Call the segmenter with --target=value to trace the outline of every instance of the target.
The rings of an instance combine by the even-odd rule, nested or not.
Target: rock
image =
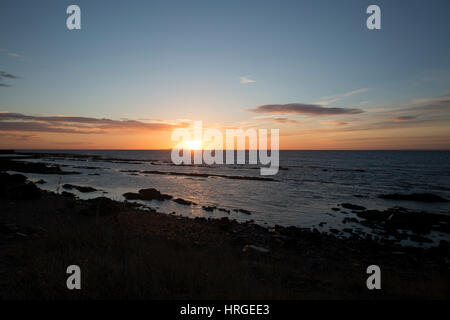
[[[341,204],[342,207],[347,209],[354,210],[365,210],[366,208],[362,206],[356,205],[349,203],[345,203]]]
[[[392,213],[386,211],[384,212],[377,210],[365,210],[367,211],[358,212],[357,215],[358,217],[371,221],[383,221],[389,218],[389,215],[390,217]]]
[[[41,192],[34,183],[28,182],[26,177],[19,174],[15,174],[11,175],[6,173],[0,173],[0,198],[5,198],[13,200],[23,200],[23,201],[36,199],[41,196]]]
[[[141,196],[137,193],[127,192],[129,193],[124,193],[123,196],[128,200],[139,200]]]
[[[235,209],[234,211],[243,213],[249,215],[251,215],[251,212],[247,210],[243,209]]]
[[[416,235],[410,235],[409,238],[413,241],[421,243],[431,243],[434,242],[430,239],[422,236]]]
[[[191,201],[186,200],[181,198],[177,198],[173,200],[174,202],[184,205],[196,205],[196,203]]]
[[[86,193],[97,191],[99,191],[98,190],[92,187],[86,186],[79,186],[68,184],[64,184],[63,187],[65,189],[71,190],[74,189],[78,190],[79,192]]]
[[[120,212],[123,208],[123,204],[105,197],[100,197],[92,199],[83,202],[86,204],[84,208],[81,209],[79,213],[85,215],[90,216],[94,216],[98,215],[101,216],[105,216],[113,214]]]
[[[382,194],[377,197],[382,198],[380,199],[397,200],[412,201],[423,202],[449,202],[449,200],[441,197],[437,195],[428,193],[421,193],[405,194],[401,194],[396,193],[392,194]]]
[[[139,193],[131,193],[133,192],[124,193],[123,196],[128,200],[146,200],[150,201],[153,200],[157,200],[161,201],[170,199],[173,197],[172,196],[165,194],[159,193],[161,192],[156,189],[152,188],[147,188],[149,189],[143,189],[139,190]]]
[[[139,194],[141,195],[141,199],[144,200],[161,200],[159,201],[170,199],[172,198],[172,196],[165,194],[159,193],[161,192],[156,189],[152,188],[147,188],[149,189],[143,189],[139,190]]]
[[[60,194],[63,196],[68,198],[72,198],[72,199],[76,197],[74,194],[66,191],[64,191]]]
[[[45,180],[41,179],[37,181],[36,180],[35,184],[44,184],[47,182]]]
[[[9,190],[10,194],[9,198],[13,200],[32,200],[40,198],[41,194],[41,192],[39,188],[34,184],[30,182],[17,186],[13,187]]]
[[[437,214],[433,213],[412,211],[402,208],[391,208],[383,211],[375,210],[369,210],[358,212],[357,216],[365,220],[360,222],[363,225],[384,230],[391,233],[393,232],[398,233],[398,230],[409,230],[421,234],[427,234],[432,230],[450,233],[450,216],[443,214]]]
[[[207,211],[211,212],[216,209],[218,209],[214,206],[202,206],[203,209]]]
[[[270,252],[270,250],[263,247],[256,246],[254,245],[245,245],[243,249],[241,250],[244,252],[251,253],[266,254]]]

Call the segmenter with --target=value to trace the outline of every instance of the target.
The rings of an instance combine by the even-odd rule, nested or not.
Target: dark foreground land
[[[346,239],[305,229],[276,227],[270,230],[251,223],[238,223],[225,218],[220,220],[192,219],[150,211],[144,212],[131,203],[115,201],[105,198],[81,201],[66,191],[59,194],[42,191],[20,174],[12,175],[0,171],[0,299],[117,299],[121,298],[146,299],[400,299],[407,298],[450,299],[450,259],[448,242],[430,249],[403,247],[357,236]],[[68,290],[66,286],[66,267],[74,264],[80,266],[82,271],[82,290]],[[380,266],[382,274],[382,290],[368,290],[366,268],[374,264]]]

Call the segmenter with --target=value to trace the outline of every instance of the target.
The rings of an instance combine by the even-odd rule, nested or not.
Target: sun
[[[202,141],[200,140],[191,140],[186,142],[186,148],[190,150],[201,150],[202,148]]]

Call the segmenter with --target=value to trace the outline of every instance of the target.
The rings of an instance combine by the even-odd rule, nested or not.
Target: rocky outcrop
[[[146,200],[150,201],[153,200],[157,200],[161,201],[170,199],[174,198],[171,195],[163,194],[158,190],[153,188],[150,188],[146,189],[142,189],[137,192],[139,193],[135,193],[129,192],[122,195],[128,200]]]

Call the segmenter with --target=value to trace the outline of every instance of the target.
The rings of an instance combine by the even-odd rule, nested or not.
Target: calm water
[[[170,151],[116,150],[112,151],[102,150],[57,151],[45,150],[47,152],[97,155],[105,158],[128,159],[123,162],[110,160],[104,161],[69,158],[61,159],[48,157],[34,161],[63,165],[63,169],[81,172],[83,174],[62,176],[26,174],[32,179],[45,179],[48,183],[39,187],[53,191],[65,183],[91,186],[105,191],[88,194],[76,193],[82,198],[105,196],[118,200],[123,200],[122,194],[126,192],[135,192],[140,189],[152,187],[171,195],[196,202],[198,206],[185,206],[169,201],[160,202],[154,201],[145,203],[151,207],[167,213],[175,212],[181,215],[211,217],[227,217],[241,221],[251,219],[262,225],[291,225],[303,227],[316,227],[321,222],[327,222],[321,229],[345,227],[342,223],[343,214],[330,209],[345,202],[361,205],[371,209],[379,209],[400,206],[411,209],[421,209],[431,212],[450,214],[450,203],[426,203],[385,200],[376,197],[383,193],[403,193],[424,192],[436,194],[450,199],[450,151],[280,151],[280,166],[286,169],[271,177],[278,181],[236,180],[218,177],[169,176],[165,175],[122,172],[119,170],[152,170],[172,172],[207,173],[238,176],[259,176],[260,171],[254,166],[243,165],[197,166],[173,166],[170,160]],[[252,212],[251,216],[236,212],[227,213],[219,211],[209,212],[202,209],[201,205],[218,207],[232,210],[241,208]],[[98,167],[98,169],[72,168],[78,166]]]

